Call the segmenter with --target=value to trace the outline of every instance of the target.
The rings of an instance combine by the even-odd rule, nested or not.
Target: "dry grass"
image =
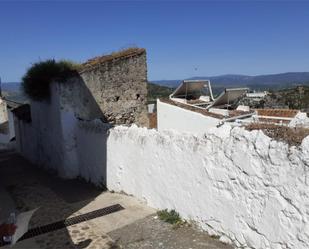
[[[90,67],[90,68],[99,64],[112,60],[123,58],[125,58],[141,54],[145,52],[145,49],[141,48],[134,47],[130,48],[129,48],[115,52],[112,53],[108,55],[99,56],[91,59],[86,62],[82,64],[82,70]]]
[[[256,109],[257,112],[259,116],[266,116],[283,117],[288,117],[292,118],[296,116],[299,111],[300,110],[286,109]]]
[[[309,129],[307,128],[303,128],[299,127],[295,128],[291,128],[286,126],[281,126],[272,124],[252,123],[246,126],[247,131],[248,130],[261,130],[268,136],[278,141],[288,142],[287,143],[292,146],[296,146],[300,145],[303,139],[307,136],[309,136]]]

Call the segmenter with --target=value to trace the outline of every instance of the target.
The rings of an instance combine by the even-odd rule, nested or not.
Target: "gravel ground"
[[[233,247],[225,244],[192,226],[188,225],[183,225],[177,228],[173,227],[173,226],[158,219],[157,216],[151,215],[130,225],[114,231],[108,234],[115,242],[117,248],[136,249],[232,249]]]

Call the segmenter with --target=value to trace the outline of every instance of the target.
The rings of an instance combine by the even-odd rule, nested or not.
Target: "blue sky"
[[[174,79],[180,79],[196,76],[208,76],[233,73],[254,75],[295,71],[309,71],[309,2],[281,2],[225,1],[213,2],[206,1],[188,2],[122,1],[109,2],[97,1],[22,1],[6,2],[0,0],[0,75],[3,82],[18,81],[33,62],[49,58],[61,59],[66,58],[81,62],[93,57],[134,45],[147,48],[148,70],[148,76],[149,80]]]

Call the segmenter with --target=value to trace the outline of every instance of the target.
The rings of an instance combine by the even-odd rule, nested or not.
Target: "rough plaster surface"
[[[129,128],[121,126],[113,128],[104,124],[100,120],[84,121],[75,118],[70,107],[63,106],[53,94],[50,103],[32,104],[32,124],[16,121],[18,149],[30,161],[55,170],[64,177],[73,178],[79,176],[98,185],[105,184],[110,190],[126,192],[146,201],[152,207],[160,209],[175,209],[186,219],[193,220],[211,234],[219,235],[224,242],[231,242],[240,248],[309,248],[309,227],[308,222],[309,210],[308,178],[309,156],[309,137],[305,138],[300,147],[290,147],[285,143],[277,142],[266,136],[260,131],[247,131],[240,127],[232,128],[227,125],[211,129],[201,137],[190,134],[173,132],[160,132],[134,126]]]
[[[69,106],[64,106],[57,99],[57,94],[52,94],[49,102],[31,102],[32,113],[32,123],[27,123],[15,118],[16,137],[17,147],[18,151],[26,158],[32,162],[43,167],[57,171],[60,176],[67,178],[74,178],[80,176],[97,185],[105,184],[106,174],[106,149],[107,131],[110,125],[104,124],[99,120],[85,121],[77,119]],[[56,111],[59,107],[61,111]]]
[[[303,112],[299,112],[295,117],[289,124],[290,127],[299,127],[297,126],[304,127],[309,127],[309,116],[308,118],[307,113]]]
[[[110,130],[107,145],[107,185],[110,190],[124,191],[147,201],[150,206],[161,209],[168,208],[177,210],[185,218],[196,222],[211,234],[221,235],[221,240],[234,243],[238,248],[309,248],[309,228],[308,221],[309,215],[308,208],[309,204],[308,185],[309,149],[309,137],[305,138],[299,148],[291,147],[281,142],[277,142],[266,136],[260,131],[247,131],[241,128],[233,128],[225,126],[210,131],[203,137],[168,132],[164,133],[133,127],[129,128],[120,127]]]

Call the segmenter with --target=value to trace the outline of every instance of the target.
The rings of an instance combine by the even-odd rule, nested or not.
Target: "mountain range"
[[[213,88],[232,87],[249,87],[253,89],[265,89],[284,88],[293,86],[298,85],[309,85],[309,72],[290,72],[286,73],[274,74],[251,76],[247,75],[231,74],[216,76],[205,76],[188,78],[187,80],[201,79],[205,79],[210,80]],[[151,83],[153,83],[174,88],[177,87],[182,80],[158,80]]]
[[[204,76],[188,78],[193,80],[196,79],[205,79],[210,80],[214,92],[220,92],[222,89],[230,87],[248,87],[253,90],[257,90],[280,89],[287,88],[299,85],[309,85],[309,72],[289,72],[287,73],[274,74],[251,76],[247,75],[233,74],[229,74],[217,76]],[[12,93],[20,93],[20,83],[16,82],[1,83],[2,91]],[[170,88],[175,88],[179,85],[182,80],[159,80],[151,81],[151,83],[162,86],[166,86]],[[151,91],[157,90],[151,88]]]
[[[7,92],[19,92],[20,90],[21,83],[17,82],[2,82],[1,87],[2,91]]]

